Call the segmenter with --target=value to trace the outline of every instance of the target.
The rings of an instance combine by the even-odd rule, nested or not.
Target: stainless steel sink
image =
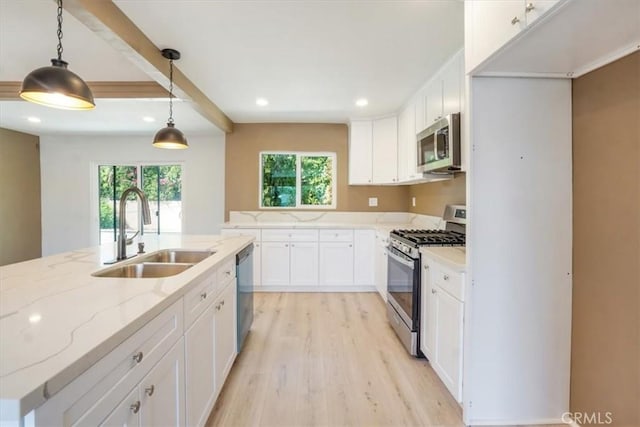
[[[187,263],[194,264],[204,260],[215,253],[215,251],[202,251],[180,250],[159,250],[161,251],[154,252],[139,258],[139,262],[172,263]]]
[[[193,266],[193,264],[181,263],[135,263],[125,265],[112,267],[104,270],[99,271],[91,275],[97,277],[122,278],[159,278],[173,276],[182,272]]]

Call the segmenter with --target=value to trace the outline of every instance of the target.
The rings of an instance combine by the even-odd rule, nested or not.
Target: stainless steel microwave
[[[460,113],[455,113],[447,116],[439,120],[429,127],[417,135],[417,171],[425,173],[449,173],[461,170],[460,135]]]

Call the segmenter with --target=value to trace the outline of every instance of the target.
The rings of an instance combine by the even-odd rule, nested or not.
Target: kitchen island
[[[224,266],[230,279],[235,277],[235,255],[254,240],[249,236],[168,235],[164,236],[144,236],[147,252],[168,248],[198,250],[213,250],[214,254],[181,273],[170,277],[140,279],[95,277],[91,274],[106,267],[102,263],[114,257],[115,245],[111,244],[69,252],[0,267],[0,425],[19,425],[23,417],[27,416],[27,425],[32,411],[45,403],[121,345],[135,336],[139,330],[170,309],[174,309],[181,336],[188,326],[189,313],[186,296],[210,277],[215,278],[218,267]],[[227,328],[236,328],[234,320]],[[185,301],[183,318],[183,296]]]

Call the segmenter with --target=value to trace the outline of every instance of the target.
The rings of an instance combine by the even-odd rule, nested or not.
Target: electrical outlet
[[[412,197],[412,206],[415,207],[416,207],[416,197]]]
[[[378,205],[378,201],[377,197],[372,197],[370,198],[369,199],[369,207],[377,207]]]

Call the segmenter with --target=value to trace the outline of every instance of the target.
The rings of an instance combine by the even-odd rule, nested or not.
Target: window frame
[[[258,171],[259,176],[258,185],[258,210],[335,210],[337,207],[337,152],[299,151],[275,151],[269,150],[259,152]],[[294,155],[296,158],[296,206],[262,206],[263,199],[262,195],[263,187],[263,155]],[[301,157],[331,157],[332,165],[331,183],[332,193],[332,203],[329,205],[306,205],[302,204],[302,184]]]
[[[139,179],[141,179],[141,168],[145,166],[164,166],[179,165],[181,168],[181,175],[182,189],[181,187],[182,199],[181,232],[165,232],[170,235],[185,234],[185,221],[187,206],[186,200],[188,191],[185,185],[187,173],[187,167],[186,162],[182,160],[176,161],[152,161],[144,161],[134,160],[135,161],[108,160],[104,161],[91,161],[89,168],[90,198],[89,196],[90,210],[89,233],[91,246],[96,246],[104,244],[110,244],[113,242],[100,242],[100,234],[99,185],[97,178],[99,171],[99,167],[104,165],[115,166],[135,166],[138,172]],[[142,227],[142,221],[139,217],[139,226]],[[140,200],[136,198],[136,202],[140,205]]]

